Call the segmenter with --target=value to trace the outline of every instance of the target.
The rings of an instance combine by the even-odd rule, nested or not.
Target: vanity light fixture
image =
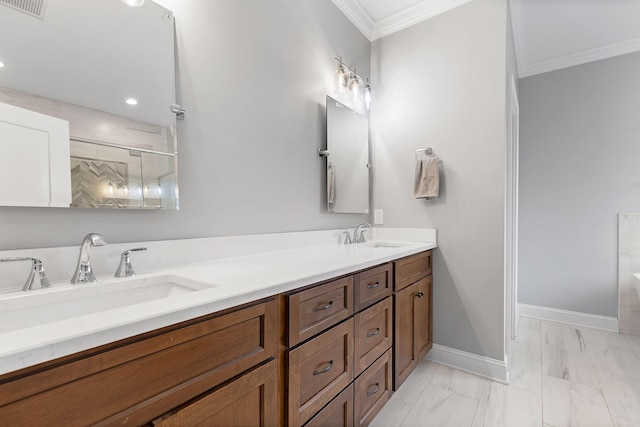
[[[3,68],[5,65],[1,60],[0,63],[0,68]]]
[[[138,104],[138,101],[136,99],[132,98],[127,98],[125,101],[127,104],[133,106]]]
[[[367,110],[371,109],[370,108],[371,101],[372,97],[371,90],[372,92],[371,86],[368,80],[367,78],[367,80],[364,91],[364,102]]]
[[[342,94],[347,92],[348,80],[349,73],[348,75],[347,69],[342,62],[342,56],[339,60],[339,66],[336,72],[336,92]]]
[[[145,0],[122,0],[122,2],[132,7],[138,7],[143,5]]]
[[[368,79],[365,81],[362,77],[358,75],[355,68],[352,70],[342,62],[342,57],[338,58],[334,58],[339,64],[336,74],[336,93],[341,94],[349,94],[352,98],[355,105],[362,107],[363,105],[368,110],[370,108],[372,87]]]

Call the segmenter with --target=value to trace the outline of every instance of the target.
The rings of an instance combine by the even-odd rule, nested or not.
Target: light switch
[[[382,225],[383,223],[383,209],[375,209],[374,212],[374,224],[377,225]]]

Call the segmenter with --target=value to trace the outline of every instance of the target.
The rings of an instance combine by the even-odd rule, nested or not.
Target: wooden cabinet
[[[303,291],[292,294],[288,298],[288,345],[292,347],[305,340],[319,333],[337,323],[353,315],[353,276],[348,276],[329,282],[325,283]]]
[[[138,425],[146,423],[259,364],[276,356],[279,336],[279,306],[277,300],[271,300],[225,314],[217,314],[179,324],[64,358],[47,364],[0,377],[0,419],[4,425],[100,425],[119,424]]]
[[[278,425],[278,381],[277,362],[273,360],[248,373],[183,406],[153,422],[152,425],[156,427],[179,427],[200,425],[210,427],[244,427],[248,426],[269,427]]]
[[[353,427],[354,423],[354,418],[353,403],[354,399],[353,390],[353,385],[350,385],[344,390],[308,422],[303,427]]]
[[[392,291],[392,264],[388,263],[377,267],[372,268],[356,274],[355,279],[355,312],[359,311],[391,295]]]
[[[429,275],[395,293],[394,298],[395,327],[394,334],[394,390],[398,389],[417,365],[424,357],[432,346],[432,276]]]
[[[404,288],[429,275],[432,273],[432,251],[427,251],[406,257],[394,262],[395,270],[394,291],[399,291]]]
[[[355,411],[354,415],[355,425],[360,426],[365,426],[369,424],[390,398],[392,393],[392,352],[389,350],[379,358],[359,377],[355,380],[354,395],[354,399]]]
[[[355,316],[355,354],[356,376],[361,373],[392,346],[393,336],[393,327],[392,302],[390,297],[386,299],[360,313]]]
[[[353,319],[351,318],[296,348],[289,351],[288,364],[288,415],[289,425],[302,425],[334,398],[338,393],[350,384],[354,377],[353,360]]]
[[[158,427],[206,425],[211,426],[276,426],[343,427],[368,425],[432,346],[432,295],[431,250],[289,293],[226,310],[72,355],[0,377],[0,425],[154,425]]]

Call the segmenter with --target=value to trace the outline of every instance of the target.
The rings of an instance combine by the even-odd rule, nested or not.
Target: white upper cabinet
[[[71,202],[69,123],[63,120],[0,102],[0,206],[22,206],[69,207]]]

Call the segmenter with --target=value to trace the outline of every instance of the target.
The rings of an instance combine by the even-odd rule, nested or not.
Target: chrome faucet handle
[[[344,242],[345,245],[349,245],[353,243],[352,242],[351,236],[349,231],[345,231],[342,233],[346,236]]]
[[[353,242],[354,243],[362,243],[366,242],[364,235],[365,228],[371,229],[372,225],[369,223],[363,223],[359,225],[358,225],[354,231]]]
[[[126,250],[121,254],[121,259],[118,267],[114,275],[114,276],[119,278],[123,277],[127,277],[134,276],[135,272],[132,266],[130,259],[131,252],[147,250],[149,248],[143,247],[139,248],[135,248]]]
[[[97,233],[89,233],[84,238],[79,249],[79,255],[77,267],[71,279],[71,284],[93,283],[97,280],[94,274],[90,259],[91,247],[94,247],[107,245],[107,243],[101,235]]]
[[[25,284],[22,289],[24,291],[28,291],[33,289],[32,287],[36,274],[38,275],[41,288],[51,288],[51,284],[46,276],[43,263],[41,260],[35,258],[29,257],[12,257],[0,259],[0,262],[25,261],[32,261],[32,266],[29,275]]]

